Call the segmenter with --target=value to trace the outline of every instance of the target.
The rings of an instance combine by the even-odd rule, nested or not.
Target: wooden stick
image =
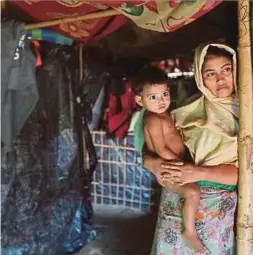
[[[83,80],[84,76],[84,71],[83,73],[84,65],[84,61],[83,57],[84,59],[83,52],[83,46],[81,43],[79,46],[79,82],[81,82]]]
[[[95,19],[100,18],[118,15],[122,14],[119,11],[112,9],[109,10],[91,13],[83,15],[72,17],[68,17],[50,21],[41,22],[33,24],[30,24],[25,26],[25,30],[34,29],[40,28],[53,26],[58,25],[64,23],[68,23],[76,21],[85,20]]]
[[[84,49],[82,44],[80,44],[79,47],[79,83],[80,81],[80,84],[84,77],[84,57],[83,55]],[[84,165],[85,169],[88,169],[89,165],[89,157],[87,152],[87,148],[86,144],[84,131],[82,131],[83,153]]]
[[[250,0],[238,0],[238,20],[239,32],[238,45],[239,75],[239,86],[240,108],[240,121],[239,144],[239,183],[238,206],[237,229],[237,255],[246,254],[253,254],[253,94],[252,63],[251,55],[250,24]]]
[[[121,161],[117,161],[107,160],[99,159],[98,162],[100,163],[115,164],[119,164],[120,166],[124,165],[137,166],[139,165],[136,163]]]
[[[94,146],[96,147],[103,148],[114,149],[118,149],[130,151],[135,151],[135,148],[133,147],[127,147],[115,145],[107,145],[103,144],[105,145],[99,144],[94,142]]]
[[[93,130],[92,132],[91,130],[91,134],[96,135],[94,134],[106,135],[106,132],[104,131],[97,131]],[[131,131],[127,133],[127,135],[132,136],[134,135],[133,131]]]

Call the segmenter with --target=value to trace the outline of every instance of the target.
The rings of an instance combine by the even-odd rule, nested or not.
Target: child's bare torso
[[[166,147],[181,158],[183,156],[184,150],[184,145],[181,137],[177,129],[176,128],[173,120],[169,113],[167,112],[160,114],[153,113],[149,112],[147,112],[144,117],[144,133],[146,145],[149,151],[156,153],[152,140],[153,140],[150,133],[148,128],[145,128],[145,122],[150,121],[154,121],[154,125],[161,130],[162,134],[159,135],[163,136],[164,142]],[[155,114],[155,119],[154,117]]]

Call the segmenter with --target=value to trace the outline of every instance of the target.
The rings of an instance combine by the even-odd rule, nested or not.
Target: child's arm
[[[163,124],[167,125],[166,129],[168,130],[168,129],[171,124],[166,121],[159,116],[155,115],[149,115],[145,120],[145,127],[144,131],[145,141],[147,136],[148,137],[151,143],[153,148],[158,155],[163,158],[167,160],[179,159],[181,155],[180,156],[181,153],[178,155],[171,150],[171,149],[166,146],[166,139],[170,139],[164,136],[164,131]],[[170,142],[171,147],[172,147],[176,144],[175,143],[174,139],[171,139]],[[166,136],[169,135],[167,131]]]

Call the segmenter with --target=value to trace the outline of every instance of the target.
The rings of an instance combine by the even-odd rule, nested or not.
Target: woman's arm
[[[222,183],[228,185],[236,185],[238,180],[238,168],[231,164],[222,164],[214,166],[199,166],[192,164],[186,163],[182,165],[179,165],[175,162],[163,162],[161,167],[168,170],[168,172],[164,173],[163,176],[165,180],[173,183],[178,182],[185,184],[194,182],[199,181],[208,181]]]
[[[200,166],[201,170],[204,174],[204,180],[210,181],[213,182],[217,182],[229,185],[236,185],[238,180],[238,169],[236,166],[229,164],[220,164],[222,165],[212,166]]]

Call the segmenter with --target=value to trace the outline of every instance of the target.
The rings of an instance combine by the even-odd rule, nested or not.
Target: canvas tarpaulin
[[[173,0],[168,1],[160,0],[151,0],[149,1],[111,1],[113,2],[106,1],[110,5],[135,22],[137,26],[147,29],[162,32],[171,32],[176,30],[192,22],[208,12],[220,4],[223,0],[203,0],[199,1],[193,0],[187,0],[183,1]]]
[[[71,1],[61,0],[53,1],[31,0],[20,1],[12,0],[12,1],[30,15],[39,21],[47,21],[67,17],[72,17],[86,14],[98,11],[102,11],[111,7],[117,10],[123,14],[109,17],[82,21],[78,21],[67,23],[61,23],[60,25],[52,27],[52,28],[68,37],[80,42],[87,42],[92,39],[97,40],[115,31],[130,19],[138,26],[142,28],[162,32],[172,32],[192,22],[205,14],[220,4],[223,0],[203,0],[199,1],[193,0],[182,1],[174,0],[167,1],[161,0],[152,0],[140,1],[136,0],[128,1],[113,1],[103,0],[93,1],[77,0]]]
[[[39,21],[48,21],[68,17],[72,17],[86,14],[104,10],[108,9],[109,7],[102,4],[97,3],[87,3],[87,1],[79,0],[70,1],[64,0],[51,1],[37,0],[25,0],[27,1],[12,0],[12,2],[16,4],[26,12],[32,17]],[[113,32],[123,25],[128,20],[125,16],[121,15],[115,16],[96,19],[82,21],[78,21],[67,23],[62,23],[58,25],[51,28],[62,34],[79,42],[86,43],[91,40],[97,40]]]

